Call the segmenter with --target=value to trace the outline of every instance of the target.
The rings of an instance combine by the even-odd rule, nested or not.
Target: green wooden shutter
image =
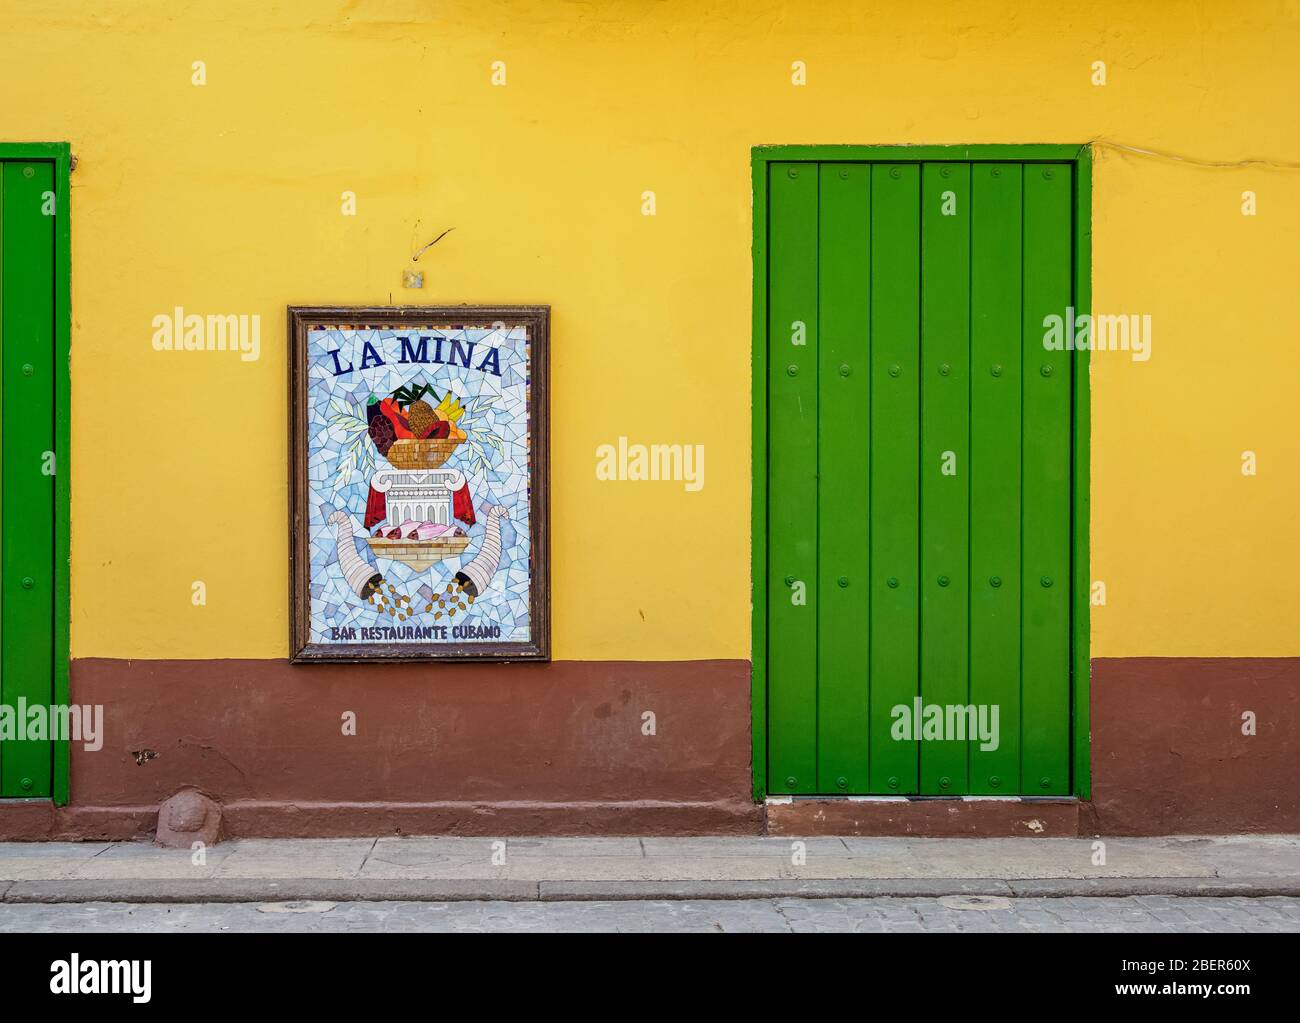
[[[52,161],[0,161],[0,423],[3,435],[0,456],[0,703],[16,717],[23,708],[39,705],[48,712],[54,696],[55,479],[49,459],[55,448],[55,224],[52,197],[55,192],[55,166]],[[51,741],[15,738],[0,742],[0,797],[50,797],[53,793]]]
[[[767,512],[766,725],[769,792],[800,794],[1064,794],[1071,791],[1072,470],[1073,353],[1044,348],[1044,316],[1065,315],[1075,296],[1074,166],[1063,162],[892,161],[771,163],[767,171]],[[998,709],[998,747],[984,750],[977,738],[926,738],[896,737],[897,707],[912,715],[921,708],[968,708]]]

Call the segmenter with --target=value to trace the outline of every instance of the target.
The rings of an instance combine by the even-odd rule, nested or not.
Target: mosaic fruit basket
[[[375,557],[398,561],[416,570],[423,570],[447,558],[463,554],[469,543],[469,536],[462,535],[437,537],[429,540],[368,538],[367,542]]]
[[[398,439],[391,444],[385,456],[391,465],[399,469],[439,469],[450,457],[458,445],[462,442],[462,438],[442,438],[440,439]]]

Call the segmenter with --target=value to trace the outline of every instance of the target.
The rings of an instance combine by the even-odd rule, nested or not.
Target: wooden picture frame
[[[293,663],[420,661],[544,661],[550,659],[549,524],[549,306],[294,306],[288,307],[290,498],[290,659]],[[392,520],[406,515],[426,520],[406,530]]]

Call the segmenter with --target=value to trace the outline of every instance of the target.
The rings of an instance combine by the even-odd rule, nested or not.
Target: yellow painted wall
[[[764,143],[1079,142],[1098,138],[1210,160],[1300,160],[1300,2],[886,3],[511,0],[225,2],[49,0],[0,8],[0,137],[71,142],[79,163],[73,178],[73,644],[76,657],[278,657],[287,653],[285,304],[537,301],[553,305],[554,654],[558,658],[747,658],[749,650],[750,146]],[[1095,308],[1154,315],[1154,355],[1147,364],[1099,354],[1093,378],[1093,576],[1108,583],[1108,604],[1093,611],[1094,655],[1300,655],[1300,345],[1294,315],[1300,277],[1300,170],[1266,167],[1220,170],[1102,148],[1095,167]],[[253,364],[219,353],[155,353],[150,319],[178,304],[191,311],[261,314],[264,356]],[[706,444],[706,487],[697,494],[668,483],[597,483],[594,448],[617,439]],[[413,251],[448,226],[457,229],[425,257],[426,290],[402,292],[399,276]],[[1240,474],[1242,450],[1258,452],[1259,476]],[[359,216],[340,216],[342,191],[357,192]],[[1244,189],[1258,192],[1258,216],[1239,214]],[[641,216],[642,191],[657,192],[658,216]],[[207,607],[191,606],[192,581],[207,583]],[[807,62],[808,85],[791,86],[793,60]],[[207,85],[191,85],[192,61],[206,61]],[[495,60],[506,61],[507,86],[489,84]],[[1095,60],[1107,62],[1108,85],[1089,82]]]

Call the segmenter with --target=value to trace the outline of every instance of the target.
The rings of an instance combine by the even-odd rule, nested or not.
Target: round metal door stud
[[[889,173],[891,178],[896,179],[900,178],[901,174],[901,169],[896,166],[891,168]]]
[[[896,364],[891,364],[888,369],[889,376],[897,378],[901,373],[901,367]]]
[[[786,786],[792,789],[797,787],[797,779],[793,776],[789,776],[786,780]]]
[[[847,788],[848,784],[848,781],[846,777],[840,776],[842,777],[837,778],[836,784],[838,788],[843,789]]]
[[[797,168],[793,167],[790,167],[787,172],[790,178],[797,178],[799,173]]]
[[[1001,173],[1001,169],[999,167],[993,166],[990,171],[991,177],[996,178],[1000,177]]]
[[[893,588],[897,588],[899,584],[899,580],[895,577],[889,577],[887,580],[888,587]]]
[[[951,168],[948,166],[942,166],[940,169],[940,173],[941,177],[945,178],[949,178],[951,174]]]
[[[791,587],[794,585],[795,579],[792,575],[787,575],[784,580],[786,587]]]
[[[789,376],[793,377],[797,375],[798,371],[798,367],[796,365],[792,364],[787,367],[787,372]]]
[[[849,175],[849,171],[847,167],[841,167],[838,172],[840,179],[848,179]]]
[[[29,166],[23,167],[23,176],[28,179],[32,178],[35,172],[33,167]]]
[[[940,364],[939,371],[940,375],[945,377],[949,375],[951,371],[950,365],[946,363]]]
[[[23,375],[29,377],[34,375],[34,365],[27,363],[29,364],[23,364],[22,369]]]
[[[32,589],[35,584],[35,580],[31,577],[22,577],[21,584],[24,589]]]
[[[997,575],[990,577],[989,582],[993,588],[997,588],[1001,586],[1002,582],[1001,578]]]
[[[938,585],[941,587],[948,587],[950,580],[946,575],[942,575],[938,577]]]
[[[990,787],[997,788],[1000,786],[1000,776],[990,776],[988,780]]]
[[[1043,576],[1040,580],[1040,585],[1044,588],[1050,588],[1053,584],[1053,580],[1047,576]]]
[[[995,364],[990,368],[990,372],[993,377],[1000,377],[1002,374],[1002,366],[999,364]]]
[[[842,377],[847,377],[851,374],[851,369],[848,364],[841,364],[839,368],[839,372]]]
[[[1052,365],[1044,364],[1039,371],[1044,378],[1051,377],[1053,373]]]
[[[847,576],[840,576],[837,581],[839,586],[842,588],[847,588],[849,584],[849,580]]]
[[[899,786],[899,779],[895,776],[891,776],[888,780],[888,787],[892,789],[897,789]]]
[[[1049,167],[1043,169],[1042,174],[1043,178],[1050,180],[1054,178],[1054,170]]]
[[[1045,789],[1050,788],[1051,782],[1049,777],[1045,776],[1041,778],[1039,783],[1041,788]]]
[[[20,780],[20,787],[25,791],[30,791],[33,787],[33,783],[32,779],[28,777],[25,777]]]
[[[941,777],[939,781],[940,787],[946,789],[950,787],[951,781],[949,777],[945,776]]]

